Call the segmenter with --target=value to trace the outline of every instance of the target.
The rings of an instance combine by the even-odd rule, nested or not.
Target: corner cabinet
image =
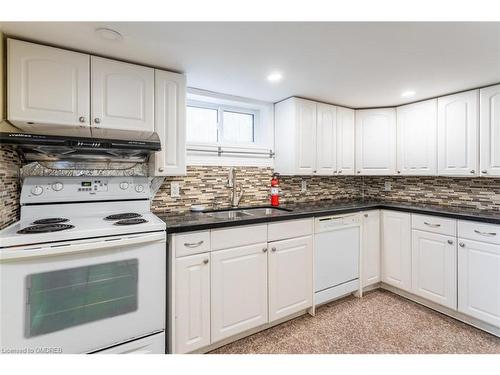
[[[362,222],[362,238],[361,245],[362,243],[361,256],[361,278],[362,288],[380,282],[380,210],[375,210],[363,213]]]
[[[354,111],[348,109],[298,98],[290,98],[275,105],[275,171],[284,175],[334,175],[338,173],[349,174],[354,174]]]
[[[165,71],[155,70],[155,130],[160,139],[162,149],[155,154],[150,161],[150,175],[156,176],[179,175],[185,175],[186,173],[186,106],[186,79],[184,75]]]
[[[28,132],[58,135],[90,137],[90,59],[89,55],[12,39],[7,40],[7,72],[8,120],[17,127]]]
[[[382,237],[381,260],[381,281],[388,284],[406,291],[411,291],[412,283],[411,232],[411,218],[410,213],[382,210]]]
[[[479,143],[479,114],[478,110],[479,102],[479,90],[474,90],[438,98],[438,174],[446,176],[475,176],[479,175]]]
[[[480,90],[480,164],[481,176],[491,177],[500,176],[500,85],[494,85]]]
[[[397,107],[397,174],[406,175],[435,175],[437,171],[437,99],[425,101]]]
[[[391,175],[396,173],[396,112],[394,108],[378,109],[356,110],[356,174],[365,175]]]

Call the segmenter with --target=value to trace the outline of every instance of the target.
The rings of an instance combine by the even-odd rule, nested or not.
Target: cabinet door
[[[380,213],[377,209],[376,211],[371,211],[363,213],[362,226],[362,286],[364,287],[380,282]]]
[[[90,136],[90,78],[89,74],[90,56],[85,54],[9,39],[8,44],[8,113],[7,117],[15,125],[24,130],[35,133],[75,136]],[[38,129],[43,124],[42,130]]]
[[[500,84],[480,90],[480,147],[481,153],[480,157],[481,173],[482,176],[500,176]]]
[[[317,106],[317,142],[316,175],[333,175],[337,165],[336,158],[337,115],[336,113],[337,109],[335,106],[318,103]]]
[[[356,166],[357,174],[372,175],[391,175],[396,173],[396,122],[395,109],[390,109],[360,110],[356,111]]]
[[[92,56],[91,61],[92,83],[92,117],[91,128],[93,136],[108,138],[133,138],[147,139],[154,131],[154,69],[137,65]]]
[[[310,307],[312,303],[313,286],[312,263],[313,255],[312,236],[306,236],[297,238],[269,243],[270,250],[269,259],[269,321],[274,321]]]
[[[435,175],[437,172],[437,99],[402,106],[397,108],[397,166],[397,173],[404,175]]]
[[[311,101],[301,99],[297,99],[296,115],[297,137],[297,160],[296,173],[300,175],[308,175],[316,172],[316,103]]]
[[[337,107],[337,145],[336,149],[337,155],[337,174],[344,175],[355,175],[355,111],[347,108]]]
[[[382,228],[381,277],[382,281],[388,284],[411,292],[411,240],[410,213],[387,211],[382,212]]]
[[[208,345],[210,344],[210,254],[205,253],[175,259],[175,353],[186,353]]]
[[[413,293],[434,302],[445,306],[452,309],[457,309],[457,249],[455,237],[425,232],[417,230],[412,230],[412,287]]]
[[[211,257],[212,262],[211,295],[211,333],[212,343],[220,340],[261,325],[268,322],[267,265],[267,243],[259,244],[212,252]]]
[[[496,245],[467,240],[459,239],[458,258],[458,310],[463,313],[479,319],[496,326],[500,328],[500,246]]]
[[[438,175],[466,176],[473,176],[478,175],[478,132],[479,128],[478,99],[479,94],[478,90],[475,90],[438,98]]]
[[[186,175],[186,122],[185,118],[186,104],[186,85],[185,76],[180,74],[165,71],[155,70],[155,130],[160,139],[162,147],[161,151],[156,152],[151,168],[151,174],[155,176],[178,175]]]

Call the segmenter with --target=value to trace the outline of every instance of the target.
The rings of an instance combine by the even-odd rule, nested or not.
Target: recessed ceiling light
[[[281,73],[277,72],[273,72],[267,76],[267,80],[270,82],[278,82],[282,80],[283,79],[283,75]]]
[[[94,31],[103,39],[109,41],[119,41],[123,40],[123,36],[117,31],[107,28],[98,28]]]
[[[405,91],[400,95],[404,98],[406,98],[413,97],[416,93],[416,92],[411,90],[407,90],[409,91]]]

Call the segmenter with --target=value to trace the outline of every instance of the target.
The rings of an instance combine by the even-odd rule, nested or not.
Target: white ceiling
[[[0,26],[5,34],[187,73],[188,86],[229,94],[273,102],[292,96],[298,96],[355,107],[389,106],[500,82],[500,23],[342,23],[336,22],[314,23],[264,23],[254,22],[224,23],[122,22],[12,23],[2,22]],[[93,31],[98,27],[111,27],[124,35],[122,42],[111,42],[100,39]],[[279,83],[269,83],[265,77],[272,71],[281,71],[285,78]],[[417,94],[409,99],[401,98],[401,92],[413,89]]]

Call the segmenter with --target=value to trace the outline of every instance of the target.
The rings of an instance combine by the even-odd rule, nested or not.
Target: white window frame
[[[203,108],[217,110],[217,140],[216,144],[220,146],[239,146],[237,145],[246,146],[250,146],[255,145],[256,139],[256,129],[259,125],[260,115],[259,117],[260,112],[257,110],[248,108],[218,104],[193,100],[187,100],[187,106],[190,107]],[[240,142],[232,144],[224,141],[224,119],[223,112],[231,112],[252,115],[253,117],[252,142]],[[209,144],[215,144],[212,142],[202,142]]]
[[[187,165],[234,166],[253,166],[272,167],[274,159],[269,157],[269,153],[274,150],[274,104],[245,98],[226,95],[192,88],[188,88],[187,106],[218,109],[217,142],[193,142],[187,141]],[[252,114],[254,118],[253,142],[245,143],[235,143],[223,142],[223,111]],[[215,152],[220,149],[225,150],[221,155]],[[211,152],[195,152],[194,150],[207,150]],[[246,154],[240,152],[253,152],[258,154]],[[237,151],[232,155],[230,151]]]

